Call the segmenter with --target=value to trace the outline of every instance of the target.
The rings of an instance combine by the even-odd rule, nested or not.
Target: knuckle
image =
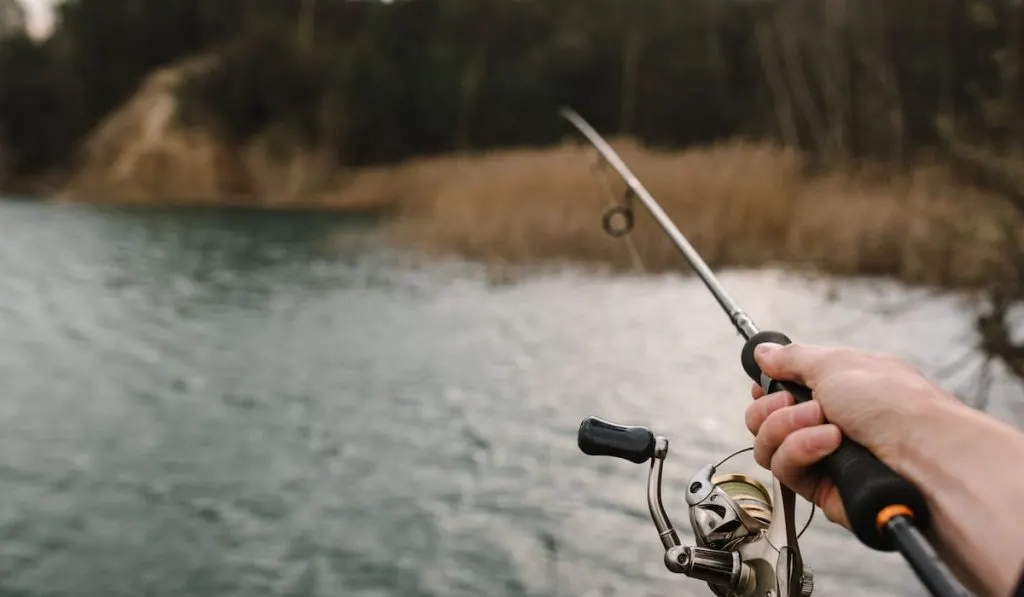
[[[798,451],[802,462],[811,460],[810,456],[814,454],[815,450],[814,440],[810,434],[804,434],[799,437],[794,439],[796,444],[793,448]]]
[[[755,462],[762,467],[770,470],[772,458],[772,451],[766,446],[760,434],[755,438],[753,455]]]
[[[786,453],[780,449],[774,455],[768,467],[772,474],[781,480],[786,483],[790,470]]]
[[[905,359],[894,353],[888,352],[880,352],[875,355],[877,359],[885,363],[898,366],[905,369],[910,368],[910,366]]]
[[[801,427],[801,409],[791,405],[792,397],[787,393],[781,392],[771,396],[764,401],[764,406],[751,417],[753,423],[757,424],[754,445],[754,457],[758,464],[765,468],[770,469],[775,454],[786,441],[791,432]],[[815,404],[810,404],[808,408],[816,408]]]
[[[823,355],[822,362],[831,365],[845,365],[864,353],[848,347],[828,347]]]
[[[819,423],[823,420],[823,413],[820,404],[816,401],[813,400],[796,405],[790,410],[790,417],[789,422],[791,430],[796,430],[811,425]]]
[[[768,417],[774,412],[780,408],[777,394],[771,394],[763,397],[757,400],[746,409],[745,416],[745,421],[750,432],[756,435],[759,434]]]
[[[785,407],[792,406],[794,403],[794,398],[787,390],[780,390],[773,393],[768,401],[768,408],[772,411],[778,410]]]
[[[772,457],[772,471],[782,481],[791,483],[801,478],[809,472],[809,466],[813,458],[813,446],[808,442],[806,437],[802,437],[798,432],[787,437],[779,446]]]
[[[829,370],[847,363],[853,351],[845,347],[824,345],[794,345],[794,350],[799,350],[800,369],[806,378],[818,378],[822,376]]]
[[[786,419],[787,415],[787,409],[779,409],[771,412],[767,415],[759,431],[758,436],[763,438],[763,441],[777,447],[784,437],[786,428],[789,425]]]
[[[770,469],[774,475],[784,482],[789,482],[794,470],[794,460],[792,446],[792,442],[784,441],[773,454],[770,463]]]
[[[745,414],[745,423],[750,433],[757,435],[761,422],[761,418],[759,413],[761,405],[757,402],[756,402],[747,407]]]

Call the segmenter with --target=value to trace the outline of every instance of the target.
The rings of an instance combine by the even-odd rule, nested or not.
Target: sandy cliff
[[[342,173],[335,171],[324,156],[297,149],[272,154],[266,138],[258,138],[242,147],[232,145],[217,134],[215,123],[201,127],[185,127],[179,118],[178,87],[187,76],[212,64],[212,58],[202,57],[153,72],[141,85],[133,97],[103,120],[87,137],[79,150],[74,171],[58,196],[61,200],[100,203],[156,204],[235,204],[268,206],[307,205],[321,202],[324,190],[338,185]]]

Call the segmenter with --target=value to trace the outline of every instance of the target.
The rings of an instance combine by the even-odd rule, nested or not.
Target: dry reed
[[[923,165],[910,174],[886,178],[850,171],[807,177],[798,155],[772,145],[737,142],[680,152],[660,152],[642,148],[626,139],[617,139],[611,144],[712,267],[785,266],[833,274],[891,276],[909,283],[960,287],[981,285],[998,274],[1002,238],[1000,223],[1010,217],[1009,207],[993,197],[959,186],[939,168]],[[376,201],[397,205],[402,214],[389,231],[394,242],[438,254],[451,253],[492,264],[521,265],[561,259],[627,268],[635,266],[624,242],[605,235],[599,222],[610,200],[621,198],[625,185],[609,170],[599,171],[594,150],[568,143],[548,150],[525,149],[414,160],[400,166],[359,172],[324,204],[367,204]],[[680,266],[682,260],[643,209],[638,206],[636,227],[631,236],[646,271],[660,271]]]

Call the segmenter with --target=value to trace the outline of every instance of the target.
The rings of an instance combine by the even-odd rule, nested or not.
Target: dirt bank
[[[341,186],[348,173],[334,168],[323,154],[282,143],[278,131],[270,131],[240,147],[225,141],[215,123],[207,121],[204,126],[183,126],[177,89],[187,76],[213,64],[214,57],[201,57],[155,72],[145,80],[131,99],[101,122],[82,144],[75,169],[57,196],[62,201],[148,205],[236,205],[274,207],[321,207],[327,202],[331,208],[358,210],[382,208],[378,199],[371,204],[339,204],[337,196],[323,197],[325,191]]]

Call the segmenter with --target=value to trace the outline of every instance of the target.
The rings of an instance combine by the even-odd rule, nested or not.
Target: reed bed
[[[770,144],[734,142],[685,151],[663,152],[641,147],[627,139],[614,139],[611,144],[712,267],[759,267],[768,265],[849,276],[890,276],[908,283],[955,287],[980,286],[999,275],[1006,235],[1018,233],[1004,224],[1016,220],[1009,206],[998,199],[959,185],[939,167],[924,164],[905,175],[888,176],[864,167],[810,176],[797,154]],[[684,262],[636,200],[636,225],[630,237],[637,253],[634,257],[623,240],[606,236],[600,224],[604,208],[622,197],[625,186],[610,169],[599,170],[596,151],[578,144],[570,143],[548,149],[521,149],[415,160],[401,165],[351,173],[343,187],[322,200],[324,204],[393,204],[400,214],[388,231],[391,241],[434,254],[454,254],[500,267],[568,260],[623,269],[638,268],[655,273],[679,266]]]

